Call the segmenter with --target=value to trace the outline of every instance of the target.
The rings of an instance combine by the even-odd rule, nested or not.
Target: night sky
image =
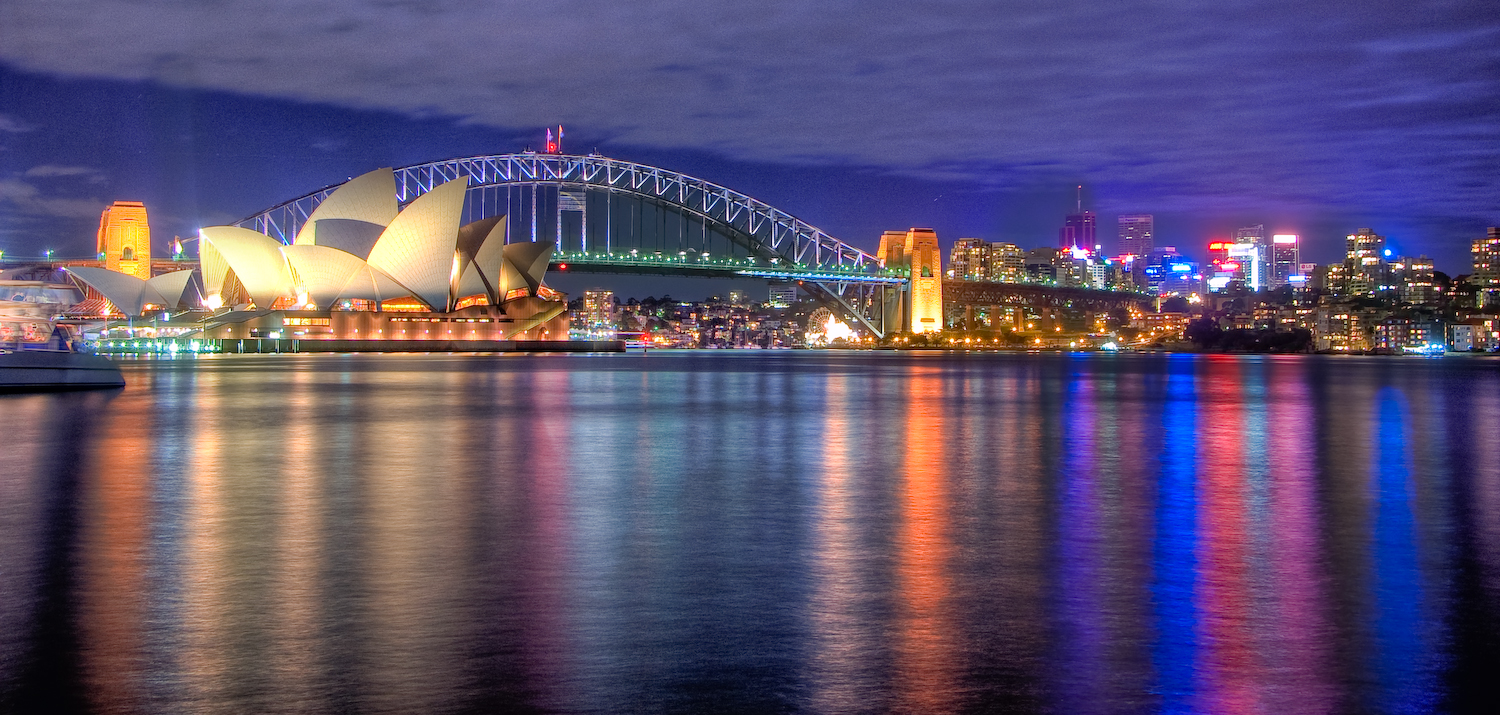
[[[117,3],[9,0],[0,3],[0,247],[8,255],[90,255],[99,212],[111,200],[145,200],[157,246],[374,168],[540,146],[542,126],[565,124],[568,149],[658,165],[721,183],[776,205],[855,245],[872,250],[881,230],[932,226],[946,242],[965,236],[1051,246],[1079,183],[1111,249],[1117,213],[1155,213],[1159,243],[1202,258],[1204,243],[1251,222],[1305,236],[1304,260],[1336,261],[1344,234],[1366,225],[1390,237],[1399,252],[1430,254],[1447,273],[1468,273],[1468,241],[1500,222],[1500,11],[1493,0],[1446,2],[867,2],[554,2],[482,4],[470,1]]]

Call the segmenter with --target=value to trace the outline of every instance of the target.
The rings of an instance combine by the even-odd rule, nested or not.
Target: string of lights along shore
[[[197,236],[171,238],[168,258],[153,258],[147,207],[139,201],[117,200],[101,212],[94,256],[26,260],[0,254],[12,294],[47,301],[54,315],[76,323],[106,349],[259,350],[258,340],[390,348],[393,341],[628,341],[672,347],[794,347],[812,345],[951,345],[1075,349],[1173,348],[1227,341],[1326,352],[1488,351],[1500,349],[1500,227],[1472,238],[1470,271],[1450,276],[1425,256],[1399,255],[1377,229],[1359,226],[1345,236],[1344,260],[1328,264],[1303,262],[1301,234],[1260,223],[1230,229],[1196,247],[1159,245],[1152,213],[1118,214],[1111,256],[1099,234],[1099,216],[1083,204],[1083,185],[1073,187],[1073,211],[1062,215],[1056,238],[1031,247],[973,237],[953,239],[944,265],[941,239],[931,227],[893,228],[876,237],[874,253],[709,180],[602,156],[566,154],[564,126],[546,128],[540,150],[371,170],[343,184],[298,197],[232,226],[204,227]],[[766,288],[752,292],[739,285],[707,300],[616,299],[608,279],[622,275],[760,280]],[[597,275],[598,286],[570,296],[547,281],[560,276]],[[5,339],[14,339],[20,327],[5,325]]]

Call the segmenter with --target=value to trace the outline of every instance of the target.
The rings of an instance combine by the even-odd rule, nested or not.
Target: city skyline
[[[1246,224],[1302,236],[1307,259],[1327,263],[1341,254],[1343,235],[1370,225],[1408,254],[1430,254],[1441,271],[1458,272],[1470,241],[1500,220],[1495,173],[1497,80],[1472,68],[1494,62],[1499,24],[1475,2],[1438,11],[1380,7],[1352,18],[1332,4],[1159,13],[1061,7],[1031,14],[992,8],[820,7],[729,18],[722,11],[599,13],[510,7],[487,14],[442,11],[417,19],[398,9],[314,10],[244,6],[219,14],[144,6],[125,19],[81,5],[10,3],[0,16],[0,240],[10,251],[86,251],[93,216],[115,199],[146,202],[160,240],[247,215],[287,198],[379,167],[542,145],[541,126],[568,124],[567,151],[593,151],[707,177],[763,199],[871,251],[881,231],[928,225],[944,237],[974,236],[1032,246],[1050,242],[1082,183],[1085,205],[1107,225],[1120,214],[1153,213],[1157,243],[1191,251]],[[1236,53],[1211,38],[1228,26],[1257,37],[1257,53]],[[417,49],[440,35],[454,56],[436,64]],[[579,52],[563,37],[619,37]],[[892,44],[878,39],[895,26],[917,41]],[[646,18],[681,15],[684,26],[660,27]],[[489,42],[520,26],[525,43]],[[889,104],[899,108],[874,114],[852,108]],[[712,42],[673,42],[684,31]]]

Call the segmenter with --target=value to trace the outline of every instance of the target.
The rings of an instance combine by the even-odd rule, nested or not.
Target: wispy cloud
[[[30,178],[41,178],[46,179],[80,177],[92,183],[102,183],[105,179],[103,172],[93,167],[44,164],[36,166],[26,171],[22,176]]]
[[[30,183],[14,178],[0,179],[0,204],[8,204],[13,211],[23,215],[73,219],[97,217],[107,202],[96,198],[76,198],[47,193]]]
[[[36,127],[8,114],[0,113],[0,132],[13,133],[22,133],[34,131]]]

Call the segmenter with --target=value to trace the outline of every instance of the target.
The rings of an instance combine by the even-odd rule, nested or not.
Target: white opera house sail
[[[263,234],[234,226],[205,227],[200,231],[200,250],[206,299],[212,305],[326,309],[344,300],[381,302],[409,296],[434,313],[452,312],[463,299],[482,296],[488,305],[500,305],[520,295],[538,296],[553,247],[535,243],[505,244],[505,217],[492,218],[461,226],[467,176],[447,182],[418,197],[403,210],[398,210],[392,169],[384,168],[350,180],[332,193],[311,214],[291,245],[285,245]]]

